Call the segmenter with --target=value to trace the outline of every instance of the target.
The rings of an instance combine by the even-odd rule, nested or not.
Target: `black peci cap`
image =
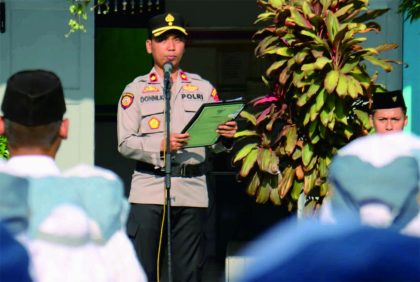
[[[404,109],[405,111],[406,107],[404,100],[401,90],[398,90],[394,91],[379,93],[375,93],[373,96],[372,110],[383,109],[397,108],[400,107]]]
[[[12,76],[8,80],[4,97],[1,108],[5,118],[11,121],[27,126],[33,126],[42,125],[61,120],[66,110],[64,95],[62,85],[57,75],[49,71],[41,70],[27,70],[16,73]]]
[[[172,13],[168,12],[169,13],[160,14],[153,17],[149,20],[149,31],[153,37],[157,37],[168,31],[180,31],[183,35],[187,36],[188,34],[185,28],[185,24],[184,20],[182,16],[176,13]]]

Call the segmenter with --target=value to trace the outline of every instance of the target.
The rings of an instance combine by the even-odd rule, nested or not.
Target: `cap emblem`
[[[172,15],[172,14],[169,13],[165,18],[165,21],[169,24],[167,25],[172,26],[175,19]]]

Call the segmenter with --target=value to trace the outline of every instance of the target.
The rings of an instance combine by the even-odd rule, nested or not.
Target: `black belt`
[[[204,162],[199,164],[172,164],[171,169],[171,177],[195,177],[205,175],[206,171]],[[164,168],[157,168],[153,165],[148,163],[137,161],[136,164],[136,171],[144,173],[152,174],[158,176],[165,176],[165,172]]]

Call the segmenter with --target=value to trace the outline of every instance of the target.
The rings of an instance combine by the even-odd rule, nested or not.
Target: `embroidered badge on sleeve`
[[[124,110],[130,107],[132,104],[134,100],[134,95],[131,93],[124,93],[121,99],[121,106]]]
[[[220,100],[218,96],[218,95],[217,91],[214,87],[211,93],[211,97],[212,96],[214,101],[216,101],[216,102]]]

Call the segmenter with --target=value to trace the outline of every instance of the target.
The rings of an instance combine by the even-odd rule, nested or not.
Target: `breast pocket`
[[[186,116],[188,122],[193,117],[203,103],[202,101],[183,101],[184,105],[185,116]]]
[[[163,105],[159,103],[148,103],[146,104],[142,104],[141,107],[142,116],[141,125],[141,133],[145,134],[158,133],[163,132],[164,124],[164,114]]]

